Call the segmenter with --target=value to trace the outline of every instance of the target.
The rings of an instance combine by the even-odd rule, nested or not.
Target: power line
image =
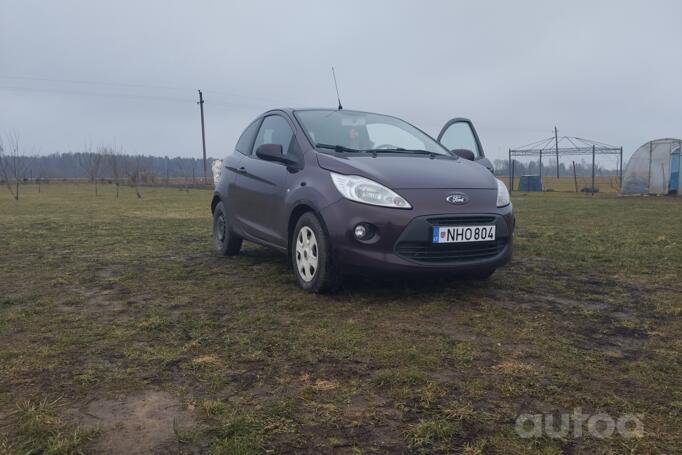
[[[85,91],[70,89],[39,88],[35,87],[5,86],[0,85],[0,90],[11,91],[18,91],[56,93],[62,94],[91,96],[117,98],[132,99],[145,99],[185,103],[194,103],[194,100],[182,98],[156,95],[143,95],[112,92],[90,91]],[[266,109],[261,105],[255,104],[246,104],[243,102],[216,102],[209,100],[205,101],[207,107],[212,107],[227,108],[231,109],[240,108],[259,111]]]
[[[190,99],[153,95],[143,95],[109,92],[83,91],[68,89],[62,89],[40,88],[32,87],[10,86],[0,86],[0,90],[13,91],[45,92],[67,94],[92,96],[139,99],[149,99],[187,103],[193,103],[194,101]]]
[[[76,88],[38,87],[11,85],[0,85],[0,91],[28,92],[41,93],[53,93],[70,95],[104,97],[126,99],[136,99],[184,103],[195,103],[192,99],[174,96],[142,94],[95,90],[80,90]],[[159,86],[144,84],[122,84],[107,82],[84,81],[31,77],[5,76],[0,75],[0,80],[5,79],[24,81],[31,81],[67,84],[74,84],[82,86],[101,86],[125,88],[146,89],[188,91],[190,90],[181,87]],[[204,102],[202,91],[199,91],[199,101],[201,116],[203,163],[204,182],[207,178],[207,164],[204,121]],[[259,109],[257,107],[246,104],[233,102],[221,103],[219,98],[217,103],[207,102],[207,106],[213,105],[233,109],[237,107],[245,107],[249,109]],[[243,98],[254,98],[252,97],[236,95],[218,91],[211,91],[215,93],[221,93],[231,96],[235,96]],[[263,103],[266,99],[260,99],[259,104]]]
[[[117,83],[105,81],[77,80],[54,78],[35,77],[25,76],[12,76],[0,75],[0,79],[24,80],[73,84],[96,85],[124,87],[139,88],[149,88],[169,90],[177,90],[184,91],[189,89],[185,87],[167,86],[143,84],[137,83]]]
[[[55,78],[36,77],[28,76],[18,76],[0,75],[0,79],[19,80],[71,84],[107,86],[117,87],[138,88],[194,92],[195,88],[177,86],[159,85],[136,83],[119,83],[107,81],[79,80]],[[219,90],[210,89],[202,91],[206,92],[213,93],[231,97],[241,98],[269,102],[280,102],[277,100],[261,97],[240,94]]]

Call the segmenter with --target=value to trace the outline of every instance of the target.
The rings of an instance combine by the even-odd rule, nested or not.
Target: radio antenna
[[[338,86],[334,68],[332,65],[332,70],[333,78],[335,86],[337,96],[338,104],[338,110],[342,110],[343,108],[340,98]]]

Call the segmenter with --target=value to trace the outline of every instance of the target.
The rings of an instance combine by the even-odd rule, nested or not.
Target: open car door
[[[460,152],[467,150],[473,153],[474,160],[487,168],[492,172],[494,170],[491,162],[486,158],[477,133],[471,120],[464,118],[453,118],[447,122],[441,130],[437,138],[440,143],[449,150],[459,154],[466,155]]]

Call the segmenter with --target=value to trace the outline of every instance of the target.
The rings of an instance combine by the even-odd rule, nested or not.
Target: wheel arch
[[[294,230],[299,219],[306,213],[311,212],[318,218],[327,238],[329,238],[329,233],[324,219],[319,211],[315,209],[313,205],[308,202],[301,202],[293,208],[289,216],[287,230],[287,257],[288,263],[291,263],[291,246],[294,234]]]
[[[218,194],[214,194],[211,203],[211,213],[213,214],[215,211],[216,206],[221,202],[221,199],[219,195]]]

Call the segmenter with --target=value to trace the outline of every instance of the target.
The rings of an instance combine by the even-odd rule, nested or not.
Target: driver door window
[[[290,144],[292,143],[293,133],[288,123],[284,118],[277,115],[270,115],[264,119],[253,146],[253,155],[261,144],[278,144],[282,145],[282,153],[285,155],[289,153]]]
[[[450,125],[442,134],[440,141],[448,150],[463,149],[471,150],[478,159],[481,155],[476,139],[470,126],[467,122],[455,122]]]

